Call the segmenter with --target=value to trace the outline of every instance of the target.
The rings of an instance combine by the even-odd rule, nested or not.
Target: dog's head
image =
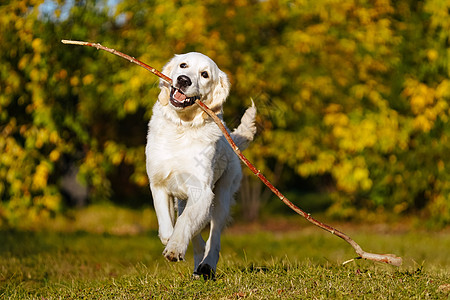
[[[165,82],[161,80],[160,85],[161,90],[158,99],[162,105],[167,107],[184,119],[193,119],[202,112],[194,102],[198,99],[206,104],[216,113],[222,111],[222,106],[228,96],[230,85],[226,74],[218,68],[214,61],[201,53],[193,52],[185,54],[177,55],[168,62],[161,72],[172,79],[174,88]]]

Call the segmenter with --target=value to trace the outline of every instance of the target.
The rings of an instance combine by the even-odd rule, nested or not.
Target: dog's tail
[[[247,109],[241,119],[241,124],[230,134],[233,140],[241,151],[247,148],[249,144],[253,139],[257,129],[256,128],[255,120],[256,114],[256,108],[252,100],[252,106]]]

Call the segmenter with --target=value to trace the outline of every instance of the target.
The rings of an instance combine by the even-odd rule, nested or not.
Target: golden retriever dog
[[[163,81],[159,82],[161,91],[153,108],[153,114],[149,123],[146,150],[146,166],[159,226],[159,238],[165,246],[163,254],[169,261],[183,260],[190,241],[192,241],[194,256],[194,277],[214,278],[217,263],[219,259],[220,243],[220,235],[229,217],[230,208],[234,195],[239,187],[242,176],[240,162],[213,120],[207,116],[195,102],[198,99],[207,105],[222,119],[222,107],[229,93],[230,84],[226,74],[218,68],[214,61],[200,53],[193,52],[188,54],[177,55],[166,64],[161,72],[173,79],[173,87]],[[253,104],[245,112],[238,127],[230,134],[240,150],[246,148],[256,132],[255,119],[256,109]],[[205,244],[200,232],[210,223],[209,237]]]

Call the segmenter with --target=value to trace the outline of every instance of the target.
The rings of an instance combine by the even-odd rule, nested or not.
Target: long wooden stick
[[[311,223],[343,239],[352,246],[357,254],[362,258],[386,263],[398,266],[402,265],[402,258],[391,254],[377,254],[366,252],[352,239],[344,233],[336,229],[313,218],[310,214],[305,212],[290,201],[274,186],[270,182],[243,154],[234,142],[221,121],[216,114],[207,107],[204,103],[197,99],[196,102],[215,122],[219,127],[233,150],[247,167],[283,202],[293,210]]]
[[[64,44],[70,44],[75,45],[88,46],[92,47],[109,52],[116,55],[128,60],[131,62],[136,64],[144,68],[152,73],[156,75],[171,85],[172,85],[172,80],[168,77],[156,69],[140,61],[135,58],[114,49],[103,46],[101,44],[97,43],[93,43],[82,41],[66,40],[62,40],[60,41]]]
[[[310,214],[305,212],[290,201],[274,186],[270,182],[242,153],[232,139],[219,117],[200,100],[196,100],[196,104],[208,115],[213,119],[222,132],[235,153],[248,168],[282,201],[293,210],[311,223],[341,238],[351,245],[360,258],[391,264],[395,266],[400,266],[402,263],[402,258],[392,254],[377,254],[364,251],[354,240],[344,233],[336,229],[313,218]],[[104,50],[128,60],[148,70],[162,79],[172,85],[172,80],[157,70],[138,60],[130,56],[110,48],[105,47],[97,43],[92,43],[79,41],[63,40],[61,41],[65,44],[71,44],[94,47],[98,49]],[[347,260],[344,264],[348,262]]]

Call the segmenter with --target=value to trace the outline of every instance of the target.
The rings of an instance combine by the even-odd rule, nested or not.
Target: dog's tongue
[[[173,98],[178,101],[181,102],[183,102],[187,97],[177,89],[175,89],[175,91],[173,95]]]

